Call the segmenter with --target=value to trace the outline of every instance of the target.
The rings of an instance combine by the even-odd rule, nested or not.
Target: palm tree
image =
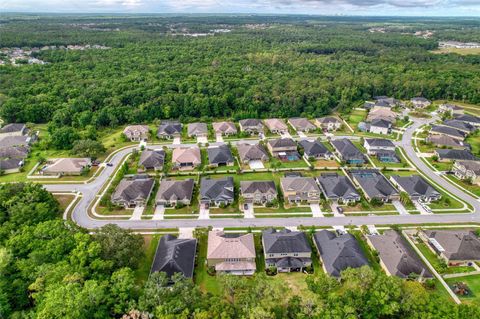
[[[400,200],[403,204],[407,204],[410,203],[410,198],[408,194],[409,193],[403,192],[401,192],[400,195]]]

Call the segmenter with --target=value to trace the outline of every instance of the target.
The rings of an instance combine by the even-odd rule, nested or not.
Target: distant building
[[[454,128],[445,126],[436,125],[432,125],[432,127],[430,131],[430,134],[435,135],[444,135],[462,141],[466,138],[467,134],[464,132]]]
[[[416,98],[412,98],[410,101],[414,107],[415,108],[423,108],[427,107],[431,105],[431,101],[423,97],[414,97]]]
[[[454,119],[460,121],[467,123],[476,127],[479,127],[480,125],[480,117],[468,114],[461,114],[457,115],[454,115]]]
[[[196,122],[197,123],[192,123],[188,124],[187,131],[188,136],[191,137],[207,137],[208,135],[208,130],[207,125],[206,123],[202,123]]]
[[[289,118],[288,123],[298,132],[310,132],[316,130],[317,127],[308,120],[309,119],[303,118]]]
[[[390,107],[381,107],[377,106],[375,107],[369,111],[366,121],[368,122],[372,122],[376,120],[384,120],[393,123],[396,119],[398,115],[398,114],[390,109]]]
[[[238,134],[237,133],[237,129],[234,123],[232,122],[227,122],[223,121],[225,122],[215,122],[212,124],[215,134],[229,136]]]
[[[468,150],[448,149],[435,149],[435,154],[440,162],[462,161],[479,161],[479,159]]]
[[[250,134],[257,134],[264,133],[264,127],[262,123],[259,119],[245,119],[239,121],[240,130],[243,132]]]
[[[158,128],[157,133],[157,137],[161,139],[171,139],[181,137],[182,131],[182,124],[176,121],[162,121]]]
[[[443,113],[447,112],[454,115],[457,114],[462,114],[464,113],[464,109],[454,104],[450,104],[446,103],[448,104],[441,104],[439,107],[439,112]]]
[[[288,132],[288,127],[286,123],[282,120],[277,118],[271,118],[273,119],[268,119],[264,120],[265,125],[270,132],[276,134],[283,134]]]
[[[320,128],[325,131],[335,131],[339,130],[342,126],[342,121],[339,119],[335,117],[331,116],[326,116],[328,117],[318,118],[315,120],[315,124]]]
[[[446,147],[456,149],[465,149],[469,150],[471,147],[469,144],[463,141],[446,135],[440,134],[431,134],[427,137],[426,142],[431,143],[435,146],[438,147]]]
[[[59,158],[48,160],[46,165],[40,171],[42,175],[56,176],[71,175],[81,175],[83,171],[91,166],[91,160],[88,158]]]
[[[469,134],[473,132],[477,129],[476,127],[468,123],[457,120],[445,120],[441,125],[448,127],[450,127],[463,132],[466,134]]]
[[[123,133],[130,141],[135,142],[144,141],[148,139],[149,135],[149,127],[146,125],[130,125],[132,126],[128,126],[124,129]]]

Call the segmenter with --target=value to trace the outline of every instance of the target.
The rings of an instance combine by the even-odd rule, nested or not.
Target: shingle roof
[[[298,143],[304,148],[304,153],[308,156],[317,156],[321,155],[330,154],[330,153],[324,144],[317,140],[313,141],[303,140]]]
[[[257,160],[264,160],[268,159],[268,155],[264,147],[259,144],[237,144],[237,148],[239,155],[239,156],[242,161]]]
[[[25,135],[23,136],[10,136],[0,137],[0,148],[15,146],[28,146],[29,143],[31,139],[31,137]]]
[[[437,197],[442,195],[433,187],[422,177],[418,175],[404,176],[393,175],[391,178],[397,183],[411,196],[418,197],[416,196]]]
[[[157,247],[156,254],[152,265],[151,272],[165,272],[168,277],[172,277],[175,273],[180,273],[187,278],[192,278],[193,274],[196,251],[197,239],[179,239],[172,235],[168,234],[163,236],[162,236]]]
[[[322,173],[317,179],[319,183],[321,188],[328,198],[334,199],[337,198],[341,198],[347,200],[356,200],[360,198],[360,196],[351,182],[346,176],[341,176],[335,173]]]
[[[411,99],[412,103],[413,101],[422,102],[430,102],[429,100],[423,97],[415,97]]]
[[[322,124],[335,123],[341,123],[341,122],[338,118],[330,116],[326,116],[328,117],[317,118],[316,120],[317,122]]]
[[[182,124],[178,122],[174,121],[162,121],[158,128],[157,132],[157,136],[168,135],[181,134],[182,130]]]
[[[252,193],[259,192],[263,194],[268,193],[272,193],[276,194],[277,192],[276,187],[274,181],[240,181],[240,185],[241,193],[244,194],[248,194]]]
[[[289,122],[297,131],[312,130],[316,129],[316,126],[309,121],[308,119],[304,118],[291,118],[290,117]]]
[[[125,178],[121,180],[112,196],[112,201],[116,202],[119,201],[123,201],[130,202],[136,200],[146,200],[154,186],[154,180],[151,178],[146,178],[142,176],[142,177]]]
[[[285,229],[278,231],[272,228],[262,231],[264,250],[265,254],[273,253],[271,254],[286,253],[311,253],[311,248],[304,232],[293,232],[287,229]]]
[[[195,146],[187,148],[176,148],[173,150],[172,157],[172,161],[178,163],[189,163],[200,164],[201,162],[201,153],[199,148]]]
[[[236,236],[231,234],[225,235],[223,231],[209,231],[208,238],[207,255],[207,259],[228,259],[237,258],[239,259],[252,258],[256,257],[253,233],[249,233]]]
[[[313,237],[322,259],[323,264],[327,272],[332,276],[339,277],[342,271],[348,268],[358,268],[369,264],[354,236],[348,233],[338,236],[331,231],[323,230],[314,234]]]
[[[207,148],[208,157],[209,161],[210,164],[229,163],[233,162],[234,161],[233,156],[230,149],[227,145],[222,145],[218,146],[212,146]]]
[[[212,124],[213,128],[214,131],[219,134],[222,133],[233,134],[237,133],[237,129],[234,123],[232,122],[227,122],[223,121],[225,122],[215,122]]]
[[[25,124],[21,123],[10,123],[0,128],[0,134],[3,133],[10,133],[22,131],[24,128],[25,130]]]
[[[332,144],[338,152],[342,155],[343,159],[347,160],[349,159],[356,158],[354,159],[360,158],[364,158],[363,154],[349,139],[343,138],[345,139],[332,140],[331,142]]]
[[[465,122],[474,123],[480,123],[480,117],[468,114],[462,114],[454,116],[454,119]]]
[[[83,168],[91,164],[91,160],[88,158],[59,158],[50,160],[51,163],[46,166],[43,170],[45,172],[55,173],[70,172],[72,173],[81,172]]]
[[[123,132],[124,133],[132,133],[136,131],[140,132],[140,133],[144,134],[149,132],[149,127],[146,125],[131,125],[126,127],[125,128]]]
[[[442,125],[456,129],[466,132],[472,132],[476,130],[476,128],[472,125],[467,122],[465,122],[457,120],[445,120],[442,124]]]
[[[201,179],[200,190],[200,196],[201,200],[216,201],[233,201],[234,197],[234,186],[233,177],[229,176],[224,178],[212,179],[204,177]]]
[[[356,169],[349,172],[350,176],[358,183],[366,194],[371,198],[379,198],[390,196],[398,195],[398,192],[391,184],[378,170],[372,169]]]
[[[379,254],[379,256],[390,273],[399,277],[404,278],[408,277],[412,273],[420,275],[422,272],[424,277],[432,277],[429,271],[405,240],[399,233],[393,230],[387,230],[381,235],[373,235],[368,237],[370,241]]]
[[[469,149],[470,145],[469,144],[462,141],[443,134],[441,135],[430,135],[427,137],[427,141],[432,143],[436,145],[446,146],[449,147],[453,147]]]
[[[431,129],[431,133],[445,134],[450,136],[457,137],[462,139],[466,137],[466,133],[463,132],[454,128],[446,126],[433,125]]]
[[[264,120],[264,122],[266,126],[269,130],[287,130],[288,128],[288,127],[284,121],[280,119],[276,118],[271,118],[273,119],[268,119]]]
[[[457,160],[456,165],[465,167],[465,169],[473,172],[477,175],[480,175],[480,162],[464,161],[458,161]]]
[[[392,123],[384,119],[374,119],[373,121],[372,119],[370,126],[380,127],[385,128],[390,128],[392,125]]]
[[[195,122],[197,123],[192,123],[188,124],[188,128],[187,129],[189,137],[190,135],[194,135],[207,134],[208,132],[207,124],[205,123]]]
[[[305,192],[312,192],[319,191],[319,189],[313,178],[309,177],[283,177],[285,178],[281,178],[281,182],[282,188],[286,191],[292,191],[300,193]]]
[[[247,127],[259,127],[263,126],[260,120],[258,119],[243,119],[245,120],[240,120],[239,122],[244,128]]]
[[[14,146],[10,147],[6,147],[0,148],[0,158],[23,158],[27,157],[27,156],[29,152],[29,148],[25,146]]]
[[[480,160],[475,156],[468,150],[445,149],[444,149],[436,149],[435,151],[438,155],[440,159],[460,160],[464,160],[477,161]]]
[[[476,236],[474,232],[466,230],[424,230],[424,232],[429,239],[438,243],[443,250],[443,254],[450,260],[456,260],[460,261],[467,260],[480,260],[480,239]]]
[[[268,144],[273,148],[284,147],[296,147],[297,145],[295,141],[293,139],[289,138],[280,138],[278,139],[268,140]]]
[[[162,180],[156,196],[156,201],[163,200],[191,200],[193,192],[194,184],[194,179],[186,179],[184,180]]]
[[[141,153],[139,161],[139,165],[143,166],[147,168],[157,167],[161,167],[164,165],[165,155],[165,151],[161,150],[145,150]]]
[[[23,164],[24,159],[18,158],[9,158],[7,159],[0,159],[0,170],[8,170],[13,169],[20,168]]]
[[[364,140],[367,141],[365,142],[371,146],[378,147],[391,147],[395,148],[395,145],[391,140],[378,138],[374,138],[370,139],[368,138]]]

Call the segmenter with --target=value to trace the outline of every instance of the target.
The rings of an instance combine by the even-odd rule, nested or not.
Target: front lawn
[[[144,247],[145,255],[143,259],[139,262],[139,268],[135,271],[135,275],[137,283],[142,284],[147,280],[150,273],[151,268],[158,244],[159,241],[162,235],[156,234],[154,235],[144,235]]]
[[[451,288],[455,283],[461,282],[465,283],[470,291],[470,294],[466,296],[457,295],[462,301],[473,302],[479,302],[480,300],[480,275],[472,275],[468,276],[461,277],[453,278],[444,279]]]
[[[441,171],[450,171],[452,168],[453,163],[449,162],[439,162],[435,161],[431,158],[423,158],[426,160],[434,167],[438,170]]]
[[[222,293],[221,288],[216,276],[210,276],[207,272],[206,256],[207,256],[208,231],[204,229],[196,230],[197,246],[197,256],[195,265],[194,276],[194,282],[199,286],[202,291],[214,294],[215,295],[219,295]]]
[[[478,196],[480,196],[480,186],[476,185],[477,184],[473,185],[466,181],[456,178],[455,175],[444,175],[447,179],[451,181],[455,184],[457,184],[462,187],[473,193]]]

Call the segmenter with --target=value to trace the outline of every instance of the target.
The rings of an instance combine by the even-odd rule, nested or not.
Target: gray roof
[[[240,159],[243,161],[256,160],[266,160],[268,159],[268,155],[265,149],[262,145],[258,144],[237,144],[237,147]]]
[[[364,156],[362,152],[348,139],[345,138],[343,139],[332,140],[331,143],[335,148],[342,156],[344,160],[355,159],[360,159],[358,158],[364,159]]]
[[[464,161],[458,161],[457,160],[456,165],[465,167],[465,169],[473,172],[477,175],[480,175],[480,162]]]
[[[186,179],[184,180],[163,180],[160,182],[160,186],[156,196],[156,200],[191,200],[193,192],[194,184],[194,179]]]
[[[277,192],[276,187],[274,181],[240,181],[240,185],[241,193],[244,194],[248,194],[258,192],[264,194],[268,193],[277,194]]]
[[[411,101],[426,102],[430,102],[429,100],[423,97],[415,97],[411,99]]]
[[[207,124],[205,123],[195,122],[197,123],[192,123],[188,124],[188,128],[187,129],[189,137],[191,135],[196,135],[207,134],[208,132]]]
[[[371,146],[378,147],[391,147],[395,148],[395,145],[391,140],[379,138],[372,138],[370,139],[368,138],[364,140]]]
[[[131,178],[125,178],[121,180],[112,196],[112,201],[116,202],[121,201],[130,202],[136,200],[146,200],[154,186],[154,180],[151,178],[147,178],[144,176],[135,176]]]
[[[432,277],[426,266],[421,261],[414,251],[400,234],[393,230],[387,230],[381,235],[373,235],[368,237],[370,241],[379,254],[379,256],[388,270],[391,274],[402,278],[406,278],[412,273],[420,275],[422,272],[424,277]]]
[[[6,159],[17,158],[26,158],[29,152],[29,148],[26,146],[9,146],[11,147],[6,147],[0,148],[0,158]]]
[[[261,120],[257,119],[244,119],[239,121],[243,128],[248,127],[263,127]]]
[[[298,143],[302,146],[303,150],[304,148],[304,153],[308,156],[314,156],[312,157],[325,155],[331,153],[326,147],[324,144],[317,140],[313,141],[303,140]]]
[[[436,145],[438,145],[450,147],[462,148],[466,149],[470,149],[470,145],[469,144],[462,141],[446,135],[441,134],[443,135],[430,135],[427,137],[427,141],[432,143]]]
[[[227,145],[221,145],[219,146],[215,146],[209,147],[207,148],[208,158],[210,164],[229,163],[234,162],[234,159],[230,149]]]
[[[474,123],[479,123],[480,125],[480,117],[468,114],[459,114],[461,115],[456,115],[455,114],[454,119],[465,122]]]
[[[341,123],[341,122],[338,118],[330,116],[326,116],[328,117],[317,118],[316,120],[320,123],[324,124],[333,123]]]
[[[165,155],[165,151],[161,150],[143,150],[140,156],[139,165],[143,166],[146,168],[150,168],[161,167],[164,165]]]
[[[441,124],[445,126],[454,128],[465,132],[470,132],[468,133],[475,131],[476,129],[475,127],[467,122],[465,122],[457,120],[446,120]]]
[[[323,264],[327,272],[332,276],[339,277],[342,271],[348,268],[357,268],[368,265],[368,261],[362,251],[360,246],[354,236],[348,233],[343,234],[338,236],[333,232],[325,230],[314,233],[313,237],[322,259]]]
[[[360,196],[351,182],[348,177],[339,175],[336,173],[323,173],[316,179],[320,185],[320,187],[328,199],[332,199],[353,200],[359,200]]]
[[[28,146],[31,140],[31,137],[24,135],[22,136],[7,136],[0,138],[0,146],[1,148],[5,147],[16,146]]]
[[[311,253],[311,248],[309,244],[306,236],[304,232],[297,231],[293,232],[287,229],[283,229],[277,232],[274,228],[269,228],[262,232],[264,251],[266,254],[273,253],[271,254],[284,253]]]
[[[364,192],[371,198],[382,198],[390,196],[398,195],[398,192],[392,185],[378,170],[374,169],[358,169],[356,170],[351,170],[349,173],[352,178],[357,181],[360,185]]]
[[[10,123],[0,128],[0,134],[3,133],[10,133],[22,131],[24,128],[25,130],[25,124],[21,123]]]
[[[435,151],[438,155],[440,159],[459,160],[463,160],[478,161],[479,159],[475,156],[468,150],[445,149],[444,149],[436,149]]]
[[[319,189],[313,178],[309,177],[283,177],[285,178],[281,178],[281,184],[284,190],[287,191],[294,191],[298,193],[311,192],[319,191]]]
[[[162,121],[158,128],[157,135],[157,136],[168,135],[181,134],[182,130],[182,124],[176,121]]]
[[[229,176],[224,178],[212,179],[204,177],[201,179],[200,188],[200,196],[201,200],[216,201],[234,201],[234,186],[233,177]]]
[[[10,158],[6,159],[0,159],[0,170],[7,170],[19,168],[24,165],[24,159],[18,158]]]
[[[457,137],[462,139],[466,137],[466,133],[454,128],[446,126],[433,125],[431,129],[431,132],[434,133],[450,135],[450,136]]]
[[[296,130],[300,131],[307,130],[311,130],[316,129],[316,126],[309,121],[308,119],[304,118],[291,118],[290,117],[289,122]]]
[[[175,273],[181,273],[185,278],[193,278],[193,273],[195,260],[197,240],[195,239],[179,239],[173,235],[167,234],[160,239],[150,273],[157,272],[165,272],[170,279]]]
[[[370,126],[380,127],[385,128],[390,128],[392,125],[392,123],[384,119],[375,119],[371,121]]]
[[[439,197],[442,195],[433,187],[422,177],[418,175],[404,176],[393,175],[391,178],[407,192],[410,196],[415,197],[421,196],[430,197]]]
[[[443,250],[443,254],[450,260],[456,260],[460,261],[467,260],[480,260],[480,240],[473,231],[463,230],[424,230],[424,232],[430,240],[434,239],[440,245]],[[435,249],[439,249],[437,247],[433,246]]]
[[[295,141],[291,138],[280,138],[278,139],[268,140],[268,144],[273,148],[276,148],[281,147],[279,148],[288,147],[296,147],[297,145]]]

